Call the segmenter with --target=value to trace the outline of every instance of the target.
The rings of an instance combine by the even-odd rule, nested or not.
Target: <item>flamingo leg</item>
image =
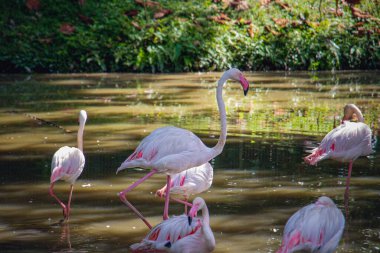
[[[66,206],[55,194],[53,190],[54,186],[54,182],[52,183],[51,184],[49,190],[49,194],[56,199],[59,204],[60,204],[63,209],[63,214],[65,220],[67,216],[67,210]]]
[[[348,208],[349,196],[349,191],[350,181],[352,169],[353,161],[350,161],[349,166],[348,174],[346,180],[346,188],[344,198],[345,207],[346,211],[346,216],[348,216],[348,212],[349,212]]]
[[[184,212],[186,215],[188,211],[187,208],[188,210],[186,203],[184,206]],[[188,202],[188,197],[186,196],[184,196],[184,201],[187,202]]]
[[[73,185],[72,183],[70,187],[70,191],[67,207],[67,215],[66,219],[68,222],[70,214],[71,207],[70,209],[72,196],[73,190]]]
[[[150,172],[142,178],[137,181],[130,186],[126,189],[122,191],[118,194],[121,201],[126,205],[143,221],[148,227],[150,230],[152,227],[150,223],[149,223],[141,213],[140,211],[139,211],[128,201],[126,196],[128,192],[129,192],[133,189],[156,173],[157,173],[157,170],[156,169],[152,169],[152,171]]]
[[[170,193],[171,183],[171,178],[168,174],[167,176],[167,180],[165,196],[165,203],[164,207],[163,220],[167,220],[169,217],[168,218],[169,205],[170,195],[169,197]]]

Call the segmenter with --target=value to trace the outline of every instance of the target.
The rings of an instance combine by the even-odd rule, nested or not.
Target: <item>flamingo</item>
[[[79,114],[79,127],[77,135],[77,142],[78,148],[65,146],[56,151],[53,157],[51,167],[51,171],[50,186],[49,191],[50,195],[56,199],[61,206],[63,210],[64,221],[68,221],[70,213],[70,207],[74,184],[75,182],[82,172],[85,164],[85,158],[83,152],[83,135],[86,119],[87,121],[87,114],[85,110],[81,110]],[[66,206],[55,194],[53,190],[55,182],[59,180],[63,180],[70,183],[70,192],[68,202]]]
[[[331,131],[324,137],[319,147],[313,150],[311,154],[305,157],[304,160],[307,164],[314,165],[321,160],[330,159],[336,160],[342,162],[349,162],[349,167],[346,182],[345,198],[346,208],[348,203],[347,204],[349,193],[349,188],[353,162],[359,157],[369,155],[373,152],[372,147],[372,142],[371,138],[372,134],[371,130],[364,122],[364,118],[361,112],[357,106],[353,104],[347,104],[344,108],[344,115],[342,119],[342,124]],[[349,122],[352,120],[359,122]]]
[[[236,68],[232,68],[223,73],[218,82],[216,95],[220,117],[221,133],[217,144],[211,148],[207,147],[195,134],[190,131],[172,126],[168,126],[156,129],[151,134],[144,138],[134,152],[121,164],[116,173],[128,168],[141,167],[139,168],[150,169],[149,173],[118,194],[121,201],[125,204],[150,228],[153,228],[144,217],[127,199],[126,194],[156,173],[163,173],[167,175],[167,185],[165,197],[165,204],[164,208],[163,219],[168,219],[169,199],[169,195],[171,183],[171,175],[176,174],[188,169],[202,165],[214,158],[222,152],[226,139],[227,133],[225,105],[222,96],[222,88],[228,79],[239,81],[246,96],[249,88],[249,83],[240,71]]]
[[[184,196],[184,201],[187,202],[189,196],[193,194],[197,194],[203,192],[207,190],[211,187],[213,178],[213,168],[209,162],[197,167],[191,168],[180,173],[174,175],[171,179],[170,194],[175,194]],[[156,191],[156,195],[160,197],[164,197],[167,186],[167,185]],[[178,202],[182,203],[184,202],[172,198],[170,199]],[[185,213],[187,213],[187,206],[185,203]]]
[[[337,208],[333,201],[328,196],[322,196],[314,203],[308,205],[299,210],[289,218],[285,226],[282,243],[280,249],[276,252],[279,253],[304,252],[334,253],[342,236],[345,224],[345,220],[341,210]]]
[[[205,200],[197,196],[193,202],[192,207],[189,212],[189,216],[185,215],[175,216],[163,221],[152,229],[142,241],[142,242],[131,245],[130,248],[134,253],[143,252],[160,252],[183,253],[208,253],[213,251],[215,247],[215,239],[209,223],[209,213]],[[202,217],[196,217],[196,213],[200,210],[202,211]]]

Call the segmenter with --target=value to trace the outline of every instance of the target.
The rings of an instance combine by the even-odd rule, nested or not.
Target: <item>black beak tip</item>
[[[192,222],[192,217],[188,216],[188,221],[190,227]]]
[[[248,88],[244,90],[244,96],[246,96],[248,92]]]

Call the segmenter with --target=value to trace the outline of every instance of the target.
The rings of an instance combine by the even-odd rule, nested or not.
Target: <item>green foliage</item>
[[[379,10],[371,0],[362,0],[358,8],[374,16],[366,19],[353,17],[348,5],[341,4],[344,16],[336,16],[331,9],[335,7],[335,1],[286,1],[290,9],[285,9],[273,1],[268,6],[260,6],[259,1],[247,1],[251,8],[241,11],[213,1],[177,1],[157,0],[161,7],[145,7],[137,5],[134,1],[106,0],[87,0],[82,7],[74,0],[59,1],[47,0],[41,1],[41,8],[37,11],[28,10],[23,0],[13,0],[0,2],[0,66],[1,72],[100,72],[134,71],[143,72],[167,72],[223,70],[231,66],[249,70],[322,70],[345,69],[375,69],[380,67],[379,32]],[[70,34],[65,34],[60,31],[61,24],[68,24],[76,29]],[[173,12],[161,18],[153,18],[162,9]],[[228,16],[230,20],[215,21],[222,14]],[[125,15],[130,10],[138,10],[137,16]],[[288,24],[280,25],[274,21],[278,19],[285,19]],[[357,22],[363,22],[359,28]]]

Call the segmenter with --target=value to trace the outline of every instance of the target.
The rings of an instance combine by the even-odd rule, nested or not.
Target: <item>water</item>
[[[162,75],[128,74],[40,75],[27,76],[9,75],[0,77],[0,252],[126,252],[130,245],[141,240],[148,231],[144,224],[120,202],[116,194],[144,175],[147,171],[129,170],[115,175],[116,168],[131,154],[141,139],[160,126],[173,125],[194,131],[208,146],[215,145],[220,132],[218,111],[215,99],[215,89],[220,73]],[[345,103],[355,103],[362,109],[367,123],[372,128],[375,136],[379,133],[380,72],[376,72],[296,73],[246,73],[252,87],[246,97],[237,83],[228,83],[223,92],[227,110],[228,136],[223,153],[211,161],[214,168],[214,181],[209,191],[200,195],[207,201],[211,216],[211,224],[217,243],[216,252],[274,252],[278,249],[286,220],[297,210],[324,195],[331,197],[342,211],[347,165],[327,159],[316,166],[306,166],[302,159],[310,148],[318,144],[325,134],[338,124]],[[379,144],[375,144],[376,154],[355,160],[352,176],[347,226],[337,252],[380,252],[380,171]],[[85,170],[75,185],[70,223],[64,227],[56,224],[62,217],[61,207],[48,195],[51,157],[58,148],[65,145],[76,146],[77,115],[80,109],[86,109],[89,116],[85,130],[84,151],[86,158]],[[131,200],[154,225],[160,221],[163,208],[163,200],[156,198],[153,193],[165,183],[164,175],[156,175],[129,194]],[[67,183],[59,182],[55,188],[57,195],[66,201],[69,189]],[[169,214],[180,214],[184,207],[173,203]]]

